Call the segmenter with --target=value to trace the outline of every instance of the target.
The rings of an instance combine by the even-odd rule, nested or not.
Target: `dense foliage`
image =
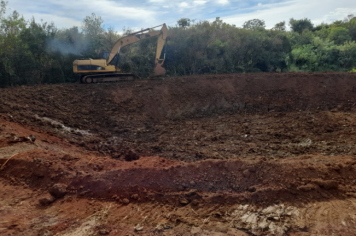
[[[286,22],[277,23],[272,29],[266,29],[264,20],[254,19],[246,22],[240,27],[225,23],[219,18],[212,22],[205,21],[195,22],[187,18],[178,19],[177,26],[169,27],[168,38],[164,51],[166,55],[165,67],[168,75],[182,75],[216,73],[254,72],[323,71],[356,71],[356,18],[351,15],[341,21],[336,21],[330,24],[313,25],[309,19],[289,19],[290,31],[286,31]],[[84,19],[81,28],[57,29],[53,23],[37,22],[33,19],[27,21],[17,12],[7,13],[6,3],[1,1],[0,11],[0,87],[27,84],[75,82],[79,76],[72,73],[72,62],[78,58],[98,58],[99,53],[103,51],[109,51],[120,35],[112,29],[104,29],[102,17],[92,14]],[[152,38],[121,49],[119,67],[125,72],[131,71],[141,77],[147,77],[153,69],[156,39]],[[128,30],[123,34],[131,32]]]

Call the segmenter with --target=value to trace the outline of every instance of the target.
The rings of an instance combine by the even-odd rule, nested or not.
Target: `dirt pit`
[[[0,235],[356,235],[356,189],[355,102],[356,84],[355,75],[348,73],[289,73],[285,74],[249,74],[215,75],[167,78],[160,80],[127,82],[112,84],[66,84],[19,87],[0,90],[0,186]]]

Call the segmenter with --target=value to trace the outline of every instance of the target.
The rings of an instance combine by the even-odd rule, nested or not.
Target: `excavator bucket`
[[[162,64],[157,63],[151,76],[153,77],[164,76],[166,74],[166,70],[162,67]]]

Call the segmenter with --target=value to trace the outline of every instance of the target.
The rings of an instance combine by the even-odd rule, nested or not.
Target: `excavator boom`
[[[156,65],[153,72],[152,76],[160,76],[165,75],[165,70],[162,66],[165,59],[165,54],[163,59],[160,58],[166,39],[168,30],[166,24],[163,24],[160,30],[152,30],[157,27],[149,28],[135,32],[123,37],[116,41],[111,50],[107,59],[95,59],[75,60],[73,63],[73,73],[83,73],[88,75],[83,75],[80,81],[84,83],[101,82],[108,82],[117,81],[124,77],[126,79],[130,80],[136,77],[132,74],[125,74],[119,73],[120,69],[113,65],[113,61],[115,56],[120,52],[121,48],[134,43],[151,37],[158,36],[156,52],[155,63]]]

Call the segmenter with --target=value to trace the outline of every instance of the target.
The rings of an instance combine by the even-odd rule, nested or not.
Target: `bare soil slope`
[[[347,73],[292,73],[288,74],[243,74],[181,77],[150,81],[138,81],[127,83],[88,85],[71,84],[19,87],[0,90],[0,187],[0,233],[7,235],[299,235],[355,235],[356,178],[355,114],[355,76]]]
[[[46,85],[2,89],[0,95],[0,112],[15,121],[35,127],[40,127],[55,134],[81,144],[92,150],[98,150],[107,155],[118,156],[126,149],[134,149],[142,155],[158,155],[175,160],[193,161],[212,158],[221,159],[261,155],[283,157],[304,154],[356,154],[354,146],[354,115],[356,100],[356,77],[351,73],[305,73],[271,74],[257,73],[255,74],[244,74],[196,76],[171,78],[163,80],[126,82],[113,84],[94,84],[90,85],[74,84]]]

